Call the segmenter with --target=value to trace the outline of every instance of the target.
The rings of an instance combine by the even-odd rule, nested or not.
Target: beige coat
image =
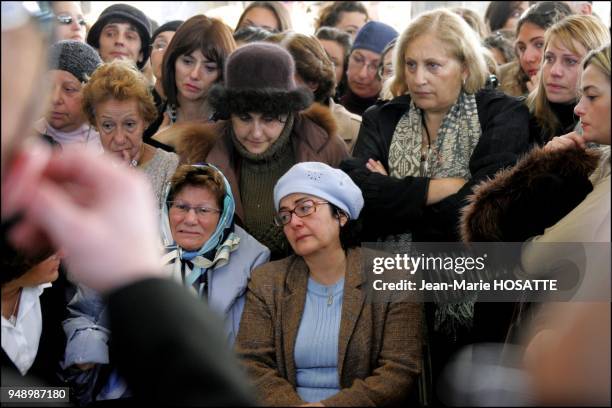
[[[421,305],[413,303],[377,303],[366,300],[366,279],[362,271],[362,249],[353,249],[348,252],[338,346],[338,369],[341,392],[321,402],[326,406],[369,406],[396,405],[404,401],[421,369]],[[308,268],[302,257],[293,256],[266,264],[254,270],[248,290],[246,303],[237,340],[237,352],[254,384],[260,404],[271,406],[286,406],[304,403],[296,392],[296,371],[294,359],[294,347],[304,308],[307,291]]]
[[[357,139],[362,120],[360,116],[350,112],[342,105],[336,103],[330,98],[329,108],[334,118],[335,118],[338,130],[337,133],[346,143],[350,154],[352,155],[353,149]]]

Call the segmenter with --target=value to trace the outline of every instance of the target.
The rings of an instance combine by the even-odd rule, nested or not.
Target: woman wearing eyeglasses
[[[277,183],[274,189],[275,218],[296,254],[291,257],[264,265],[253,272],[239,333],[236,350],[253,382],[259,403],[265,406],[367,406],[397,405],[404,402],[420,369],[420,306],[414,303],[389,303],[366,301],[366,281],[362,269],[362,250],[359,246],[356,221],[363,206],[362,192],[344,172],[319,162],[303,162],[292,167]]]
[[[172,277],[186,286],[197,296],[202,298],[225,319],[228,338],[233,343],[238,331],[244,305],[246,288],[253,269],[269,260],[270,251],[234,222],[235,204],[229,182],[216,167],[209,165],[182,165],[177,170],[168,186],[161,216],[162,239],[167,252],[163,259],[167,271]]]
[[[272,198],[273,187],[280,177],[294,164],[305,161],[320,161],[337,167],[342,160],[348,157],[346,144],[336,133],[336,127],[333,117],[328,112],[312,111],[302,112],[312,104],[312,92],[305,87],[297,86],[295,80],[295,64],[290,53],[278,45],[269,43],[251,43],[240,47],[229,56],[225,69],[225,83],[212,88],[208,96],[218,121],[210,132],[182,139],[176,148],[185,163],[209,162],[217,166],[229,180],[236,203],[236,216],[248,232],[272,251],[271,259],[279,259],[290,254],[286,240],[273,224],[274,208]],[[209,150],[210,140],[215,140],[214,146]]]
[[[371,106],[377,101],[382,85],[381,79],[378,75],[378,68],[382,59],[381,54],[387,44],[398,35],[397,31],[384,23],[376,21],[370,21],[363,26],[357,34],[348,59],[347,72],[347,93],[341,97],[340,102],[349,111],[358,115],[362,115]]]
[[[57,19],[55,35],[55,41],[68,40],[73,40],[83,42],[85,42],[87,27],[80,4],[80,2],[72,1],[55,1],[50,4]]]

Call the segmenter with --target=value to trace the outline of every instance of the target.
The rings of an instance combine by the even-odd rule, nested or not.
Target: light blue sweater
[[[309,278],[304,311],[296,339],[294,354],[296,368],[297,390],[298,395],[306,402],[317,402],[330,397],[340,391],[338,369],[338,342],[343,294],[344,277],[334,285],[328,286],[322,285]]]

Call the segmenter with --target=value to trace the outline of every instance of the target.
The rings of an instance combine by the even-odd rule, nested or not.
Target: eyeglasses
[[[192,208],[195,212],[195,213],[198,218],[204,218],[210,214],[214,213],[218,213],[222,212],[218,209],[202,206],[190,206],[182,202],[170,201],[169,203],[171,211],[173,209],[182,215],[187,215]]]
[[[318,205],[330,204],[327,202],[316,202],[311,200],[307,200],[300,203],[292,210],[282,210],[277,213],[274,218],[274,222],[276,226],[282,226],[286,225],[290,223],[292,218],[292,214],[295,214],[298,218],[303,218],[315,212]]]
[[[69,15],[57,15],[56,17],[58,22],[63,25],[68,25],[72,24],[73,21],[73,17]],[[84,26],[86,25],[86,20],[82,17],[80,17],[76,20],[79,25]]]
[[[392,63],[391,63],[383,65],[379,65],[377,73],[380,79],[385,79],[391,76],[394,72]]]
[[[367,67],[368,73],[376,73],[378,70],[378,65],[379,63],[375,61],[371,62],[366,61],[366,59],[359,55],[353,54],[350,57],[350,65],[353,65],[357,70],[361,70],[364,66],[367,63]]]

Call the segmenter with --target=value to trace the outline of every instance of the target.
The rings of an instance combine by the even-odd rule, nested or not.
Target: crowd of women
[[[366,301],[363,242],[565,241],[610,241],[610,29],[576,2],[490,2],[484,17],[468,9],[438,9],[415,16],[400,33],[384,22],[371,20],[366,7],[358,2],[331,2],[322,9],[313,34],[293,32],[289,14],[281,2],[255,1],[246,7],[235,28],[202,14],[158,26],[139,9],[120,3],[107,7],[88,28],[78,2],[53,2],[56,41],[49,47],[46,75],[51,95],[43,116],[30,126],[55,149],[68,151],[79,147],[114,158],[116,166],[134,168],[145,176],[157,205],[158,237],[164,275],[186,287],[185,296],[197,296],[224,319],[226,340],[243,365],[260,404],[289,406],[439,404],[435,386],[442,370],[456,351],[469,343],[505,341],[516,316],[516,305],[412,303],[374,303]],[[113,337],[104,296],[67,276],[61,268],[62,248],[33,258],[17,251],[2,256],[10,274],[2,274],[2,363],[54,385],[70,386],[72,400],[80,406],[127,401],[134,395],[112,352]],[[530,367],[552,361],[545,341],[536,335],[527,345]],[[519,182],[548,175],[556,181],[545,188],[548,198]],[[600,403],[607,397],[575,388],[575,401]],[[527,403],[548,402],[554,393],[548,389]],[[566,163],[576,163],[562,174],[548,174]],[[516,193],[515,201],[503,197],[503,191]],[[525,169],[534,173],[521,178],[515,175]]]

